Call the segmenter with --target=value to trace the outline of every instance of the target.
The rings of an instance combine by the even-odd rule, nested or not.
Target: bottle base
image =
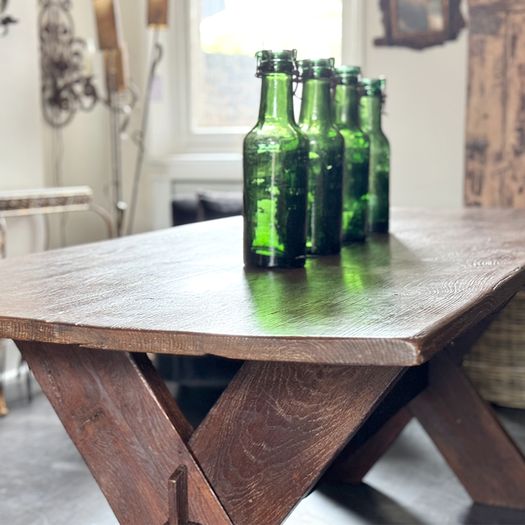
[[[389,224],[387,223],[377,223],[370,225],[369,231],[372,233],[380,233],[385,234],[389,233]]]
[[[347,236],[343,237],[343,243],[344,245],[356,243],[362,243],[366,241],[366,235],[362,234],[364,235],[355,235]]]
[[[245,256],[244,261],[245,267],[252,268],[281,269],[303,268],[305,264],[305,257],[290,258],[279,256],[273,256],[251,253]]]
[[[334,255],[338,255],[341,251],[341,247],[339,246],[340,247],[335,247],[327,249],[313,250],[311,249],[307,251],[307,256],[310,257],[317,257]]]

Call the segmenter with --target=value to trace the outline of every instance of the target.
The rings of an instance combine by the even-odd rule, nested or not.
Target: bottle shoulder
[[[257,123],[248,133],[244,138],[244,147],[257,144],[266,145],[272,145],[285,143],[290,147],[307,148],[308,144],[308,140],[297,124],[292,122],[284,123],[267,123]]]
[[[381,135],[379,135],[371,139],[370,146],[370,152],[371,158],[384,159],[386,160],[390,158],[390,145],[387,138]]]
[[[308,141],[308,147],[310,152],[314,152],[329,151],[335,153],[339,152],[342,153],[345,148],[345,140],[342,134],[337,129],[333,129],[322,133],[306,133]]]
[[[368,134],[360,128],[354,127],[338,127],[339,131],[344,138],[346,143],[350,142],[355,143],[364,147],[369,145],[370,141]]]
[[[370,134],[370,144],[374,143],[382,148],[386,149],[390,149],[390,144],[388,139],[384,133],[380,130],[378,131]]]
[[[334,125],[320,125],[317,123],[299,123],[299,128],[302,133],[308,137],[315,136],[323,137],[330,140],[342,140],[343,137],[338,128]]]
[[[245,139],[250,137],[263,137],[279,135],[302,136],[303,134],[299,125],[294,122],[271,121],[269,122],[259,122],[249,131],[245,137]]]

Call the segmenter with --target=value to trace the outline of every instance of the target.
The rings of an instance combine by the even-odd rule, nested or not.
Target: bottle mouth
[[[305,59],[297,61],[298,69],[298,81],[305,81],[311,79],[332,79],[334,76],[334,66],[335,62],[334,58],[321,58],[317,59]]]
[[[273,73],[285,73],[292,74],[296,73],[297,63],[297,50],[293,49],[294,50],[262,50],[257,52],[255,56],[257,62],[256,77],[260,77],[264,74]]]
[[[349,85],[359,85],[360,80],[361,76],[361,68],[358,66],[353,66],[343,65],[335,68],[334,77],[336,84]]]
[[[361,79],[361,85],[365,94],[369,96],[379,96],[383,98],[385,96],[386,88],[386,80],[383,76],[379,78],[365,78]]]

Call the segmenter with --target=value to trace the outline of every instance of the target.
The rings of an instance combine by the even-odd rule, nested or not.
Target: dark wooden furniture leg
[[[387,451],[395,441],[412,418],[412,414],[405,408],[403,408],[386,422],[382,427],[360,446],[354,446],[351,442],[334,463],[327,475],[328,479],[340,481],[346,483],[355,484],[359,484],[374,465]]]
[[[502,427],[489,405],[483,401],[465,376],[461,368],[445,351],[430,361],[429,387],[409,404],[410,409],[420,422],[434,442],[473,500],[478,503],[489,505],[521,509],[525,509],[525,459],[520,451]]]
[[[251,362],[244,365],[190,440],[190,448],[235,525],[279,525],[318,479],[329,463],[361,426],[384,396],[403,374],[405,369],[397,367],[349,367],[283,363],[261,363]]]
[[[367,473],[395,441],[412,416],[404,406],[425,389],[428,383],[428,368],[426,364],[421,366],[409,368],[398,382],[388,393],[371,416],[335,460],[325,476],[329,480],[355,484],[360,483]]]
[[[368,472],[387,451],[412,418],[412,412],[404,406],[427,387],[428,365],[424,365],[426,370],[420,371],[422,367],[410,368],[403,378],[386,397],[374,415],[344,449],[327,473],[327,478],[353,484],[359,484]],[[451,343],[445,350],[456,364],[461,364],[464,356],[489,326],[499,312],[495,312],[480,322]]]
[[[190,521],[204,524],[231,525],[230,521],[186,445],[192,430],[146,356],[138,354],[87,349],[73,346],[20,342],[18,346],[73,441],[79,450],[110,504],[119,522],[128,525],[164,525],[169,518],[168,480],[179,466],[184,466],[187,472]]]

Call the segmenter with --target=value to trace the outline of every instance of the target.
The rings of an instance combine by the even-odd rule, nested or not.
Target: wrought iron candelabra
[[[137,155],[133,180],[127,228],[128,235],[133,233],[134,224],[138,202],[138,196],[140,189],[140,184],[144,167],[144,160],[146,152],[146,136],[148,129],[150,107],[152,91],[157,69],[163,57],[163,48],[159,40],[159,29],[155,28],[153,34],[153,43],[148,74],[144,96],[144,104],[140,129],[135,132],[132,138],[137,147]]]
[[[122,143],[127,138],[130,121],[133,110],[138,100],[138,92],[134,85],[126,83],[125,89],[119,89],[119,68],[111,64],[111,58],[110,63],[106,68],[108,94],[105,102],[109,112],[111,155],[112,166],[111,173],[111,197],[113,205],[116,235],[121,237],[124,233],[124,227],[128,205],[124,198],[123,185],[122,156]]]
[[[70,123],[77,111],[90,111],[96,104],[99,97],[91,74],[85,72],[85,64],[84,53],[86,49],[86,41],[75,36],[74,23],[71,13],[71,0],[40,0],[39,30],[40,34],[42,82],[42,106],[44,119],[52,128],[62,128]]]
[[[12,16],[6,13],[9,2],[9,0],[0,0],[0,37],[6,36],[8,34],[10,26],[19,22]]]
[[[144,97],[140,128],[128,135],[131,116],[139,98],[138,91],[128,77],[125,43],[122,38],[119,0],[94,0],[99,46],[104,58],[107,93],[104,97],[96,87],[90,69],[86,67],[85,53],[87,48],[85,40],[75,36],[74,23],[71,12],[72,0],[40,0],[39,26],[40,30],[42,80],[42,108],[45,121],[53,128],[57,152],[55,156],[55,185],[62,186],[60,157],[62,153],[61,129],[70,123],[78,111],[90,111],[100,101],[109,109],[111,156],[111,178],[109,190],[113,211],[113,218],[117,235],[123,235],[127,223],[127,234],[132,233],[137,206],[140,183],[144,164],[146,135],[148,126],[150,98],[157,67],[161,60],[163,52],[159,39],[159,29],[167,26],[168,0],[148,0],[148,27],[153,28],[153,45]],[[128,136],[137,148],[137,153],[131,191],[131,204],[129,208],[123,192],[122,143]]]

